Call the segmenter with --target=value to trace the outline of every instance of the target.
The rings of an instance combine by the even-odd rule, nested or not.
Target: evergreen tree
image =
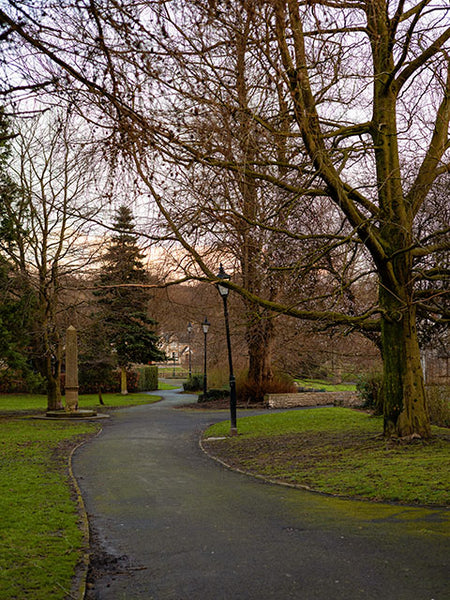
[[[147,363],[152,360],[161,360],[164,356],[157,346],[158,338],[154,331],[156,322],[148,317],[149,290],[146,286],[149,282],[149,276],[143,265],[143,256],[137,242],[132,213],[126,206],[120,206],[116,214],[116,219],[113,226],[115,232],[112,236],[103,260],[103,268],[98,280],[96,294],[98,301],[100,317],[104,321],[106,342],[112,347],[116,354],[118,364],[121,370],[121,393],[127,394],[126,369],[131,363]]]

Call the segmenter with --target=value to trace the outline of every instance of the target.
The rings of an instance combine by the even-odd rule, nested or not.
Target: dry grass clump
[[[427,401],[431,424],[443,427],[450,427],[450,385],[430,385],[426,387]]]

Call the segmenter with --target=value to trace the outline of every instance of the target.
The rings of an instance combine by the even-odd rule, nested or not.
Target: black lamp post
[[[228,352],[229,370],[230,398],[230,413],[231,427],[230,431],[231,435],[237,435],[236,409],[236,388],[235,379],[233,371],[232,360],[231,344],[229,326],[228,310],[227,305],[227,300],[229,292],[229,288],[223,285],[219,281],[216,285],[219,292],[222,298],[224,306],[224,312]],[[222,263],[220,265],[219,273],[217,274],[217,278],[222,281],[226,281],[230,280],[230,276],[224,271]]]
[[[207,335],[210,324],[206,316],[203,322],[202,321],[202,326],[204,334],[204,367],[203,390],[203,397],[204,401],[206,400],[207,386]]]
[[[188,349],[189,369],[189,379],[191,379],[192,373],[192,368],[191,347],[191,336],[192,330],[193,328],[191,323],[189,322],[187,327],[188,337]]]

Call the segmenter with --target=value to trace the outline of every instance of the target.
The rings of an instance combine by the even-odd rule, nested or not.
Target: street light
[[[205,319],[202,323],[202,327],[204,334],[204,368],[203,389],[203,400],[206,401],[207,385],[207,335],[210,324],[205,315]]]
[[[191,379],[192,373],[192,369],[191,348],[191,335],[193,328],[191,323],[189,322],[187,327],[188,337],[188,348],[189,368],[189,379]]]
[[[236,409],[236,388],[235,379],[233,371],[232,360],[231,344],[229,327],[229,323],[227,303],[227,299],[230,289],[219,282],[216,285],[220,295],[223,301],[227,343],[228,350],[229,372],[230,396],[230,413],[231,427],[230,431],[231,435],[237,435]],[[226,281],[230,280],[230,276],[224,271],[222,263],[220,267],[217,277],[220,281]]]

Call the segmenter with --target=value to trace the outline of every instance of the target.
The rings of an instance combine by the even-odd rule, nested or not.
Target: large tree
[[[18,191],[15,195],[4,197],[2,207],[5,221],[8,225],[13,242],[4,246],[4,252],[16,272],[21,294],[33,307],[34,312],[28,324],[27,359],[32,362],[47,384],[48,410],[62,409],[60,373],[63,355],[64,336],[70,304],[62,302],[62,294],[66,286],[67,277],[84,270],[91,260],[93,250],[83,237],[88,216],[93,216],[98,209],[89,210],[89,188],[91,180],[87,165],[92,163],[92,158],[81,145],[71,118],[66,112],[53,112],[52,119],[47,115],[37,115],[23,122],[15,121],[15,137],[7,170]]]
[[[134,156],[136,172],[157,204],[175,240],[190,254],[206,279],[215,280],[217,252],[210,253],[211,236],[198,239],[188,214],[180,210],[179,180],[197,164],[210,171],[238,176],[242,184],[285,193],[285,201],[272,212],[269,204],[262,213],[248,213],[246,202],[213,207],[225,217],[239,219],[259,231],[276,231],[281,244],[292,244],[292,255],[265,252],[272,273],[287,273],[291,285],[311,277],[322,291],[313,301],[307,287],[272,300],[236,277],[231,286],[247,300],[293,316],[372,333],[380,330],[384,369],[384,434],[430,436],[417,333],[417,320],[424,317],[438,324],[448,323],[448,309],[438,300],[447,293],[445,257],[450,247],[448,225],[431,225],[425,232],[418,225],[428,211],[432,190],[449,171],[448,134],[450,115],[449,25],[446,1],[363,0],[301,2],[297,0],[173,3],[140,3],[124,0],[115,3],[77,2],[77,9],[53,15],[54,5],[44,14],[15,13],[15,2],[0,11],[1,22],[38,54],[47,56],[60,74],[58,91],[64,93],[64,82],[86,89],[90,111],[109,125],[114,143]],[[236,29],[236,12],[251,19],[246,39],[244,61],[256,63],[254,96],[240,103],[236,118],[241,144],[247,118],[252,125],[250,140],[265,138],[269,153],[230,154],[229,147],[216,141],[212,127],[205,138],[201,122],[231,106],[239,91],[230,72],[228,56],[242,32]],[[373,303],[355,304],[352,287],[377,278],[379,295]],[[303,214],[307,220],[313,214],[328,214],[306,233],[299,227]],[[221,237],[226,249],[227,236],[219,226],[213,237]],[[203,203],[198,202],[197,217],[201,220]],[[190,275],[199,276],[199,270],[190,269]]]
[[[123,205],[118,208],[113,225],[113,232],[102,261],[102,267],[98,279],[95,293],[98,305],[98,313],[97,317],[104,327],[105,341],[115,353],[121,372],[121,394],[127,394],[127,368],[132,363],[145,363],[165,357],[158,347],[158,337],[154,331],[156,322],[149,317],[149,290],[150,276],[143,263],[143,255],[138,243],[138,237],[134,230],[133,216],[131,210]]]
[[[35,304],[33,300],[33,295],[29,293],[17,266],[11,258],[11,252],[17,250],[18,239],[15,227],[9,215],[8,207],[17,203],[20,196],[20,190],[15,182],[11,179],[7,166],[10,155],[10,140],[12,136],[10,125],[3,112],[0,110],[0,356],[1,372],[0,381],[17,378],[30,379],[33,375],[33,370],[26,352],[30,342],[29,334],[35,313]]]

